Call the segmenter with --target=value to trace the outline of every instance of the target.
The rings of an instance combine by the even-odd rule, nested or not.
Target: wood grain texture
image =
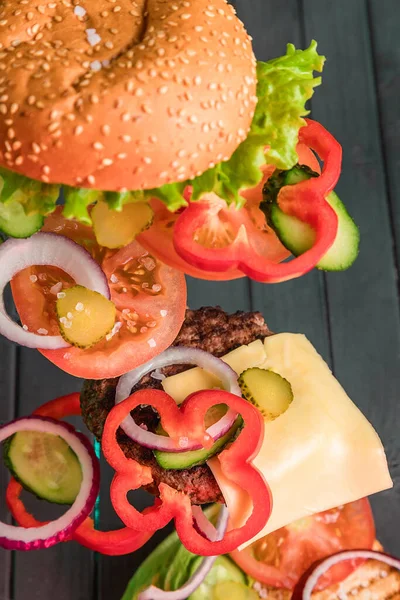
[[[0,338],[0,423],[7,422],[13,418],[15,414],[17,362],[17,347],[8,343],[4,338]],[[0,549],[0,599],[9,599],[11,590],[12,564],[12,554],[6,550]],[[9,478],[5,468],[0,466],[0,519],[10,523],[10,516],[5,506],[4,497],[6,488]]]
[[[398,457],[400,452],[400,441],[394,430],[400,416],[398,397],[400,386],[400,329],[395,267],[381,143],[373,68],[373,59],[368,26],[366,4],[363,0],[341,1],[323,4],[317,0],[304,0],[304,17],[306,37],[320,39],[320,50],[328,56],[319,101],[314,103],[313,117],[321,122],[340,140],[344,150],[342,175],[337,190],[360,227],[362,240],[360,256],[349,272],[327,275],[327,284],[334,367],[336,375],[352,398],[374,425],[385,444],[396,489],[372,498],[379,537],[388,550],[400,555],[400,542],[395,525],[400,524],[399,477]]]
[[[400,13],[398,4],[390,0],[369,0],[367,5],[370,31],[370,40],[373,57],[376,90],[378,103],[378,116],[381,133],[382,149],[392,220],[392,228],[395,235],[395,245],[398,267],[400,263],[400,176],[399,167],[400,145],[400,112],[399,108],[400,86],[400,45],[399,41]]]
[[[326,360],[330,363],[330,343],[325,301],[325,286],[323,274],[315,271],[299,279],[277,285],[267,285],[251,282],[251,302],[253,308],[262,312],[265,316],[270,328],[277,332],[284,331],[301,332],[306,334]],[[284,0],[279,6],[279,10],[276,9],[276,3],[263,0],[236,0],[235,5],[239,16],[252,36],[256,55],[259,60],[268,60],[285,53],[287,43],[291,42],[297,47],[308,45],[309,40],[305,41],[302,22],[301,5],[297,0]],[[315,102],[318,102],[319,89],[317,89]]]

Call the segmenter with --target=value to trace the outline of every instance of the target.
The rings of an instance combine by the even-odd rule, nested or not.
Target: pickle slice
[[[88,289],[82,286],[76,285],[59,293],[56,305],[57,313],[61,335],[67,342],[77,347],[84,349],[89,348],[97,343],[113,330],[115,323],[116,312],[115,305],[101,294]]]
[[[233,581],[223,581],[217,583],[212,590],[212,600],[259,600],[259,596],[256,591],[248,587],[244,584],[239,582]]]
[[[274,420],[287,410],[293,399],[293,395],[292,388],[289,382],[278,374],[270,370],[254,367],[248,369],[241,374],[238,380],[244,398],[251,402],[263,415],[267,420]]]
[[[91,214],[96,239],[99,245],[112,249],[123,247],[132,242],[136,236],[146,229],[151,225],[153,218],[153,212],[149,204],[144,202],[140,202],[125,204],[120,211],[110,209],[107,203],[103,201],[99,201],[94,207]]]

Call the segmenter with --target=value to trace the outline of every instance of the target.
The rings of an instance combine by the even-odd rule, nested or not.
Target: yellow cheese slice
[[[306,337],[298,334],[283,333],[265,339],[266,360],[262,366],[278,373],[290,382],[293,390],[294,398],[287,411],[273,421],[265,423],[265,436],[261,450],[253,462],[265,477],[271,488],[273,500],[273,508],[270,520],[260,533],[241,548],[271,532],[300,518],[341,505],[389,488],[393,485],[389,472],[383,446],[373,427],[350,399]],[[238,527],[244,523],[251,509],[248,495],[225,477],[216,456],[208,462],[225,498],[231,517],[231,526]]]
[[[197,367],[169,377],[163,380],[162,385],[165,391],[180,405],[188,395],[194,392],[207,389],[222,387],[217,377]],[[261,365],[265,363],[266,357],[264,345],[261,340],[257,340],[247,345],[241,346],[222,357],[222,360],[228,364],[239,375],[248,368]]]

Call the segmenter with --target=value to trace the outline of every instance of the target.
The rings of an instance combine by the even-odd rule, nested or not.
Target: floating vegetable
[[[154,531],[162,528],[173,519],[180,539],[187,549],[196,554],[203,556],[211,556],[231,551],[255,536],[265,525],[271,513],[271,499],[269,489],[262,476],[252,465],[251,461],[256,456],[263,438],[264,424],[261,414],[250,404],[237,396],[223,390],[204,390],[191,395],[179,409],[173,399],[160,390],[144,389],[133,394],[123,402],[114,406],[107,417],[102,438],[102,450],[107,461],[116,472],[110,488],[110,497],[115,510],[126,525],[141,531]],[[162,426],[176,444],[184,437],[206,446],[212,444],[212,439],[205,429],[204,417],[208,409],[218,404],[225,404],[236,413],[240,414],[244,421],[244,426],[239,435],[229,448],[222,451],[218,456],[223,471],[230,480],[245,489],[251,499],[252,511],[244,525],[227,533],[221,541],[210,542],[194,528],[191,504],[189,497],[163,483],[159,485],[161,506],[152,506],[147,515],[139,512],[128,502],[127,495],[128,491],[138,489],[153,482],[151,469],[125,456],[116,439],[117,430],[128,414],[138,406],[147,404],[159,412]]]
[[[99,466],[93,449],[86,437],[76,431],[70,424],[60,423],[48,417],[33,416],[16,420],[0,428],[0,442],[21,431],[37,432],[50,434],[61,437],[78,457],[82,471],[82,482],[80,490],[73,504],[64,515],[49,523],[27,529],[0,522],[0,546],[8,549],[25,550],[47,548],[69,538],[90,513],[94,506],[99,489]]]
[[[73,539],[89,549],[111,556],[130,554],[145,544],[152,537],[152,532],[139,532],[126,527],[105,532],[96,530],[93,519],[88,517],[72,534]],[[6,496],[7,504],[12,515],[18,524],[25,528],[40,528],[43,524],[27,512],[20,496],[23,489],[22,485],[12,477],[7,487]],[[57,419],[81,414],[79,393],[73,393],[48,402],[37,409],[34,414]]]
[[[92,210],[91,215],[94,230],[97,242],[101,246],[113,249],[123,247],[134,241],[135,237],[146,229],[151,225],[153,217],[153,210],[147,202],[133,202],[124,205],[120,211],[114,210],[104,201],[99,201]]]
[[[38,265],[49,265],[57,267],[69,274],[77,283],[110,298],[110,292],[105,274],[86,250],[71,240],[55,234],[40,232],[25,240],[7,240],[0,248],[0,333],[12,341],[31,348],[54,349],[65,348],[69,345],[61,336],[47,335],[40,335],[23,329],[8,316],[4,307],[3,296],[5,285],[18,273],[27,267]]]
[[[293,400],[293,393],[292,388],[289,382],[278,374],[270,370],[262,369],[255,366],[244,371],[239,377],[238,382],[241,388],[243,396],[255,406],[263,415],[266,419],[271,420],[275,419],[287,410]]]
[[[74,286],[59,293],[56,305],[61,335],[69,344],[83,349],[91,347],[105,337],[112,331],[115,324],[116,310],[114,303],[109,300],[103,295],[88,289],[82,286]]]
[[[212,271],[223,272],[238,268],[251,278],[266,283],[275,283],[301,276],[313,268],[326,254],[335,241],[338,231],[338,217],[326,199],[327,195],[332,191],[340,176],[342,150],[340,145],[328,131],[317,122],[307,119],[307,125],[299,131],[299,140],[317,153],[324,162],[322,173],[319,177],[284,187],[278,197],[278,205],[283,212],[309,225],[315,232],[314,244],[300,256],[288,262],[279,263],[263,256],[249,237],[244,226],[240,225],[234,240],[222,248],[206,247],[199,242],[198,233],[206,223],[208,209],[203,201],[191,202],[176,221],[174,228],[174,244],[176,252],[185,260],[196,267]]]
[[[115,401],[117,405],[130,395],[131,391],[143,376],[157,369],[176,364],[183,364],[196,365],[212,373],[219,379],[226,390],[241,397],[241,390],[237,383],[237,375],[233,369],[222,360],[202,350],[184,347],[172,347],[148,362],[122,376],[118,383]],[[122,429],[132,439],[143,446],[165,452],[179,452],[197,450],[202,446],[185,436],[181,446],[177,444],[170,438],[147,431],[134,422],[133,418],[129,415],[121,424]],[[208,435],[215,441],[227,434],[234,424],[237,415],[233,410],[228,410],[225,415],[207,430]]]

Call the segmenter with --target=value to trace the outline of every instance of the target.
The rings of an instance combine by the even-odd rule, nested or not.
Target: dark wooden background
[[[351,270],[342,274],[311,273],[302,279],[274,286],[267,286],[244,280],[232,283],[189,281],[189,303],[191,307],[220,304],[227,310],[254,309],[262,311],[275,331],[304,332],[328,361],[351,397],[373,423],[385,443],[395,488],[372,499],[379,537],[389,551],[400,554],[400,438],[399,434],[400,344],[398,265],[400,257],[400,116],[398,112],[400,87],[400,0],[236,0],[237,11],[253,36],[257,58],[266,59],[283,54],[287,41],[304,48],[314,37],[319,43],[319,49],[328,59],[323,77],[323,86],[317,89],[312,105],[312,116],[323,123],[342,143],[344,150],[343,174],[337,190],[361,228],[361,255]],[[0,600],[118,600],[129,578],[157,540],[157,536],[143,549],[131,556],[116,558],[98,556],[74,543],[62,544],[45,551],[22,553],[0,552]],[[0,422],[29,413],[38,405],[56,396],[79,389],[81,382],[61,372],[34,351],[17,348],[0,338]],[[105,528],[119,525],[110,508],[107,492],[110,473],[103,468],[103,492],[100,507],[100,525]],[[6,475],[3,469],[0,481],[0,518],[8,519],[4,498]],[[49,514],[47,506],[40,509],[43,517]]]

